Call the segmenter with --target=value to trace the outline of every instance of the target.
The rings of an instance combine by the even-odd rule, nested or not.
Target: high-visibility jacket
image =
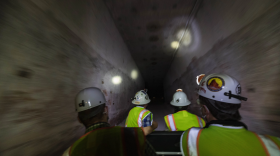
[[[130,110],[130,111],[126,120],[125,126],[128,127],[142,127],[142,121],[146,116],[150,114],[151,112],[143,107],[139,106],[137,106]],[[151,123],[153,121],[153,117],[151,113]]]
[[[207,128],[192,128],[184,132],[181,137],[181,151],[183,154],[183,156],[280,156],[280,142],[279,138],[271,136],[265,135],[260,135],[253,132],[247,130],[241,126],[227,126],[220,124],[212,124]]]
[[[117,126],[115,127],[110,127],[100,128],[89,132],[84,135],[73,144],[68,150],[68,156],[105,156],[113,156],[111,155],[118,156],[143,156],[145,151],[145,137],[143,132],[141,128],[126,128]]]
[[[184,131],[192,127],[201,127],[201,128],[205,126],[205,121],[201,118],[193,114],[188,112],[185,110],[177,112],[176,113],[165,116],[164,119],[167,126],[170,131]]]

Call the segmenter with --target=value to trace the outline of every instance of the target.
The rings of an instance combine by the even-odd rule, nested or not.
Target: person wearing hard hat
[[[231,76],[224,74],[210,74],[200,81],[198,95],[199,93],[198,103],[202,108],[202,113],[208,122],[204,128],[192,128],[186,131],[182,134],[180,143],[182,152],[184,156],[261,156],[280,156],[280,140],[279,138],[267,135],[261,135],[251,131],[247,130],[247,126],[243,123],[239,121],[241,117],[239,113],[239,109],[241,106],[241,101],[247,101],[247,98],[241,96],[241,86],[239,82]]]
[[[188,99],[186,95],[183,91],[182,89],[177,89],[175,94],[173,95],[173,99],[170,103],[173,107],[174,105],[175,112],[174,114],[170,114],[164,117],[165,122],[167,127],[170,131],[184,131],[192,127],[204,127],[205,125],[205,121],[201,118],[196,115],[191,113],[187,111],[188,107],[191,103]]]
[[[146,109],[148,105],[149,102],[150,104],[150,100],[148,95],[146,91],[145,90],[141,90],[136,93],[132,103],[137,106],[133,108],[130,111],[126,120],[125,126],[128,127],[147,127],[147,128],[149,131],[149,133],[156,129],[158,125],[156,121],[153,121],[153,115],[150,111]]]
[[[156,155],[153,149],[150,145],[146,143],[145,135],[149,135],[149,130],[144,128],[128,128],[116,126],[112,128],[108,122],[109,117],[108,114],[108,109],[106,105],[106,100],[104,95],[99,88],[93,87],[82,89],[77,95],[76,98],[75,106],[78,113],[78,118],[79,122],[83,124],[86,128],[85,134],[81,137],[70,147],[64,152],[63,156],[99,155],[106,156],[112,156],[135,155],[139,156],[148,155]]]

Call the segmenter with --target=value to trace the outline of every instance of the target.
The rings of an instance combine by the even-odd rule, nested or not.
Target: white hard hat
[[[150,101],[148,94],[143,90],[138,91],[135,95],[134,100],[132,102],[133,104],[140,105],[144,105],[149,103]]]
[[[175,94],[173,95],[173,99],[170,103],[171,105],[176,106],[186,106],[192,103],[188,100],[188,99],[186,95],[183,91],[182,89],[177,89]]]
[[[86,88],[82,90],[77,94],[76,99],[75,105],[77,113],[78,112],[79,112],[87,110],[95,107],[106,103],[106,100],[104,95],[100,89],[95,87],[89,87],[91,88]]]
[[[234,104],[240,104],[242,99],[246,102],[247,98],[241,97],[241,87],[238,81],[235,79],[225,74],[210,74],[212,75],[205,76],[201,81],[199,85],[199,89],[198,94],[209,99],[222,102]]]

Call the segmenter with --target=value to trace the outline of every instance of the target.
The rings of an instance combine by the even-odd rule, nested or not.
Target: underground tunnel
[[[180,144],[180,138],[183,131],[171,133],[168,129],[164,116],[174,113],[174,107],[170,104],[176,92],[184,92],[189,102],[187,111],[210,124],[203,112],[204,107],[198,104],[199,93],[203,84],[197,81],[197,75],[206,74],[202,81],[210,77],[206,77],[214,73],[228,75],[238,81],[239,91],[233,90],[247,99],[241,103],[239,110],[241,121],[249,130],[259,134],[280,137],[280,19],[280,3],[276,0],[233,0],[151,0],[58,0],[13,0],[15,1],[0,1],[0,127],[0,156],[61,156],[66,149],[74,144],[79,138],[85,134],[86,127],[77,120],[78,114],[75,109],[75,100],[77,95],[82,89],[90,87],[97,87],[105,97],[109,125],[125,127],[129,113],[136,106],[132,102],[136,93],[142,90],[149,96],[150,102],[146,109],[152,113],[152,120],[158,123],[157,128],[150,134],[145,137],[154,148],[158,155],[185,155]],[[157,142],[171,144],[179,151],[163,152]],[[215,79],[218,85],[227,85],[227,81]],[[280,141],[275,143],[275,150],[280,150]],[[264,151],[269,155],[271,147]],[[207,80],[206,85],[210,85]]]

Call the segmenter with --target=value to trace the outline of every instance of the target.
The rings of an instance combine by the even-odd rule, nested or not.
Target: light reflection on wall
[[[192,37],[191,38],[191,34],[189,30],[181,29],[181,31],[180,29],[176,35],[176,39],[179,41],[175,41],[171,42],[171,46],[174,50],[175,49],[179,48],[180,45],[186,46],[190,45]]]
[[[122,82],[122,78],[119,76],[114,76],[112,79],[112,83],[117,85],[121,83]]]
[[[171,47],[174,49],[177,49],[179,45],[179,42],[178,41],[174,41],[171,43]]]
[[[180,43],[185,46],[186,46],[190,45],[192,37],[190,31],[188,30],[185,31],[185,29],[181,29],[177,34],[177,38],[178,40],[182,37],[181,42]],[[183,35],[183,37],[181,36]]]
[[[131,75],[132,80],[133,79],[137,79],[138,75],[138,72],[136,70],[132,70]]]
[[[195,55],[197,54],[197,51],[200,46],[201,38],[201,34],[199,25],[196,20],[193,20],[189,26],[187,30],[185,28],[185,21],[186,17],[180,17],[182,16],[175,18],[168,23],[172,25],[171,27],[165,27],[164,32],[164,36],[169,37],[165,40],[166,44],[170,45],[170,48],[175,49],[178,47],[178,51],[176,55],[178,57],[184,56],[186,54],[190,54],[196,52]],[[182,39],[179,46],[178,43],[181,36]],[[187,31],[184,33],[183,38],[182,36],[182,35],[185,29]],[[184,50],[179,50],[182,49]],[[193,57],[192,55],[191,58]]]

